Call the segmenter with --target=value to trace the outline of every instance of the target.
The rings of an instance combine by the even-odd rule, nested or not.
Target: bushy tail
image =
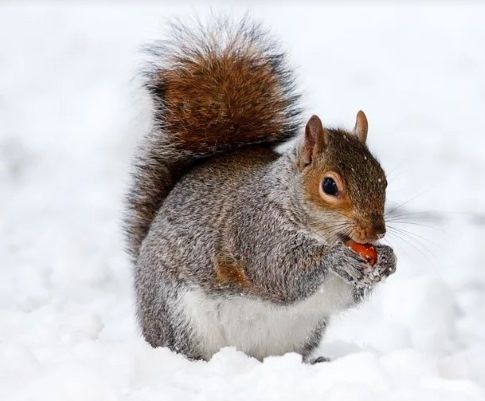
[[[199,159],[255,144],[273,146],[294,136],[300,128],[299,95],[295,93],[293,72],[287,66],[285,57],[276,44],[260,26],[246,18],[236,23],[219,18],[206,25],[198,21],[191,27],[180,22],[172,24],[168,40],[157,42],[147,48],[150,61],[143,72],[144,86],[153,100],[154,112],[152,129],[145,138],[135,162],[132,184],[127,199],[126,230],[128,235],[129,251],[135,259],[138,255],[140,247],[161,204],[180,177]]]

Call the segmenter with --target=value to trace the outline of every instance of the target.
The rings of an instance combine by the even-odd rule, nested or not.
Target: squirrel
[[[152,347],[166,347],[191,359],[209,360],[221,347],[230,346],[260,360],[268,356],[296,352],[307,362],[324,360],[312,355],[322,338],[331,316],[360,302],[376,284],[396,270],[396,259],[392,249],[376,242],[386,234],[384,211],[387,181],[385,173],[366,145],[368,126],[365,114],[359,110],[353,131],[324,127],[318,116],[312,116],[304,126],[293,72],[288,65],[286,55],[261,24],[246,17],[238,21],[221,18],[205,23],[185,24],[179,21],[171,25],[169,39],[156,42],[146,48],[149,59],[142,73],[142,88],[148,93],[153,105],[152,124],[135,157],[131,184],[126,199],[125,227],[129,253],[133,260],[137,316],[145,339]],[[344,244],[350,240],[360,243],[373,243],[377,251],[377,262],[370,267],[361,256]],[[284,142],[292,145],[282,153],[275,152],[274,147]]]

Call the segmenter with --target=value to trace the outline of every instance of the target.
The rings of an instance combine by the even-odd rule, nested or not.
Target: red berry
[[[372,266],[376,263],[377,259],[377,252],[375,247],[371,244],[362,244],[351,240],[349,241],[348,241],[346,245],[350,247],[353,251],[359,254],[362,258],[366,260],[366,262]]]

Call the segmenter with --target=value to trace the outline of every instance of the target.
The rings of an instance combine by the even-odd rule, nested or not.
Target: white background
[[[177,6],[163,3],[39,4],[19,2],[0,5],[0,400],[256,400],[485,400],[485,8],[469,3],[411,5],[376,3],[269,3],[248,2],[239,7],[222,4]],[[369,147],[381,161],[389,176],[389,208],[399,205],[400,220],[388,223],[401,233],[389,232],[388,242],[394,246],[399,259],[398,270],[365,305],[336,317],[319,352],[334,358],[332,363],[304,366],[296,354],[270,358],[261,363],[232,349],[224,349],[209,362],[191,362],[164,349],[151,349],[139,336],[134,316],[130,268],[123,250],[120,222],[122,196],[127,184],[129,163],[137,139],[145,126],[143,101],[136,95],[132,79],[140,61],[139,46],[162,34],[165,20],[189,13],[207,14],[210,5],[216,13],[220,10],[237,15],[248,9],[279,37],[297,70],[308,116],[316,112],[327,125],[353,127],[356,110],[364,109],[370,122]]]

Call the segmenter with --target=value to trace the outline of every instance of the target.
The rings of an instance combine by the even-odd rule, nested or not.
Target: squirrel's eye
[[[328,195],[336,196],[338,193],[338,187],[336,183],[333,178],[326,177],[323,181],[322,186],[323,191]]]

